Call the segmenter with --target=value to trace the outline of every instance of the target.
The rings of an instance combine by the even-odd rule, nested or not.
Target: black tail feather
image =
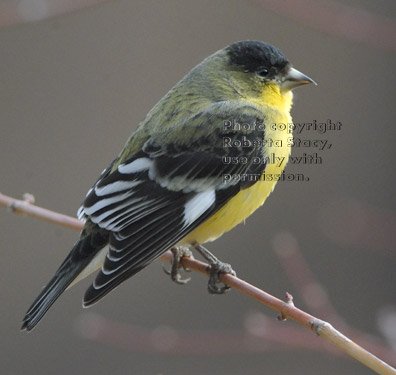
[[[25,315],[21,329],[29,331],[33,329],[38,323],[53,304],[56,300],[72,282],[78,274],[62,272],[57,272],[55,275],[45,287],[33,303]]]
[[[88,233],[82,232],[81,238],[77,241],[69,254],[59,268],[54,276],[44,288],[35,300],[25,315],[21,329],[29,331],[34,328],[57,299],[65,290],[78,276],[91,261],[100,250],[108,244],[108,232],[99,228],[95,228]]]

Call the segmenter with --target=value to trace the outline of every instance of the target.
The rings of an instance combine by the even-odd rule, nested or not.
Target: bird
[[[181,284],[187,282],[179,277],[180,258],[194,248],[210,262],[211,272],[208,288],[211,293],[223,293],[229,286],[217,286],[219,272],[234,272],[229,264],[220,261],[202,245],[213,241],[242,222],[262,205],[275,186],[292,150],[287,141],[291,135],[285,128],[276,124],[292,124],[290,112],[293,100],[292,89],[314,82],[311,78],[294,68],[284,53],[272,45],[258,40],[245,40],[230,44],[206,58],[188,73],[151,109],[143,120],[131,134],[121,152],[103,172],[88,192],[79,210],[79,216],[85,223],[78,239],[53,277],[42,290],[25,315],[21,329],[29,331],[33,329],[52,305],[64,291],[93,272],[99,271],[83,298],[83,307],[90,307],[123,282],[147,266],[166,251],[172,248],[174,261],[170,272],[173,280]],[[283,163],[271,163],[271,154],[282,159]]]

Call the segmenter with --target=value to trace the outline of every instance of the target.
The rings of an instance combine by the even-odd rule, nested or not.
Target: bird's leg
[[[173,255],[170,271],[163,266],[164,271],[171,276],[172,281],[178,284],[185,284],[190,281],[191,278],[183,279],[181,278],[180,269],[182,266],[185,271],[190,272],[190,270],[184,267],[181,262],[181,258],[185,256],[193,258],[192,252],[186,247],[180,246],[170,248]]]
[[[220,287],[217,285],[220,283],[219,276],[220,273],[228,273],[234,276],[236,275],[235,271],[232,268],[230,264],[222,262],[214,256],[211,252],[201,245],[195,245],[194,248],[207,260],[210,265],[210,276],[208,284],[208,289],[209,293],[216,294],[222,294],[229,290],[230,286],[224,284],[224,286]]]

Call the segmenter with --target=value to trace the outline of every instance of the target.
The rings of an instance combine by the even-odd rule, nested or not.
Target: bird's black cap
[[[242,70],[246,72],[255,72],[264,67],[271,68],[269,67],[274,67],[281,71],[289,62],[286,56],[277,48],[269,44],[259,41],[249,40],[247,41],[242,41],[234,43],[227,47],[226,49],[229,59],[230,64],[239,70]]]

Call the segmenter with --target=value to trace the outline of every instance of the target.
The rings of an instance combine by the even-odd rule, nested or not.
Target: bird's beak
[[[290,67],[286,72],[284,75],[280,84],[280,91],[282,92],[286,92],[291,90],[302,85],[312,83],[316,85],[317,85],[315,81],[301,72],[294,68]]]

